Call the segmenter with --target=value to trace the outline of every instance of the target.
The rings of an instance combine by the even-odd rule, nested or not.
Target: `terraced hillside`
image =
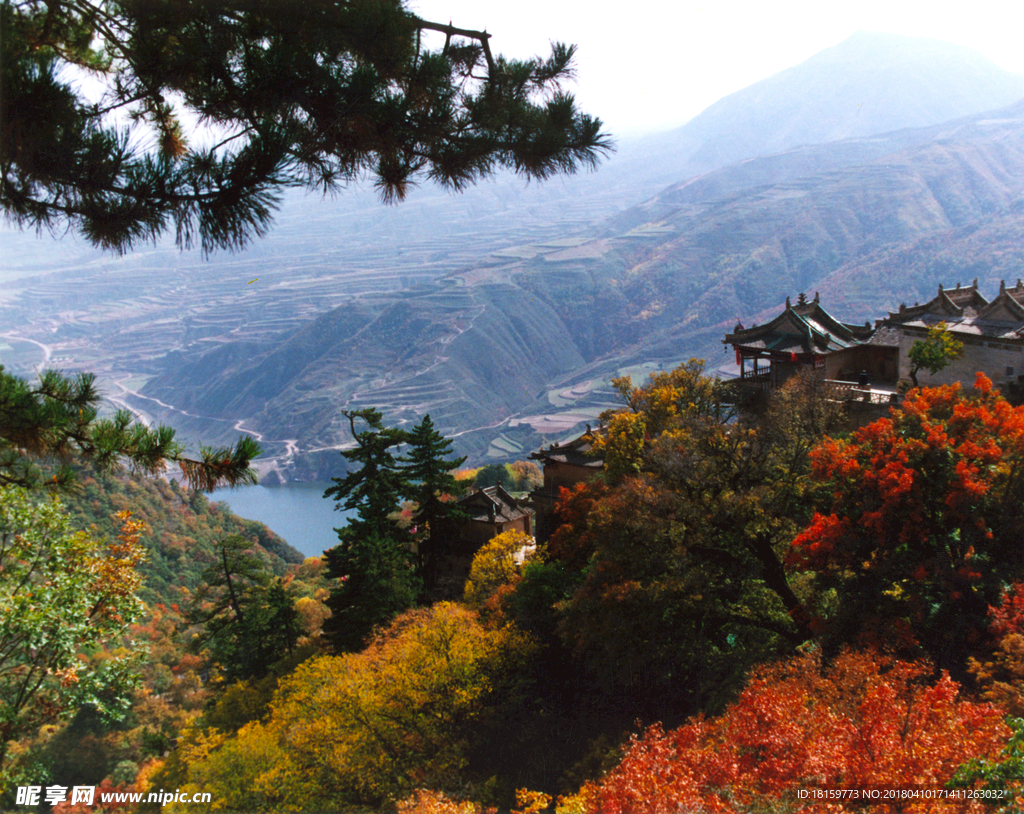
[[[738,318],[761,320],[798,292],[820,290],[826,306],[846,320],[873,319],[901,302],[930,297],[936,285],[979,277],[985,291],[1024,272],[1024,108],[1024,104],[993,115],[872,139],[746,162],[675,186],[581,238],[568,241],[534,241],[497,252],[461,271],[395,295],[371,295],[337,308],[292,334],[278,337],[269,351],[240,358],[237,344],[207,353],[182,353],[144,392],[196,411],[249,416],[254,427],[271,426],[288,435],[307,456],[294,474],[326,474],[335,458],[317,454],[346,440],[339,409],[374,405],[395,422],[411,421],[427,412],[475,458],[514,456],[595,417],[612,402],[608,381],[613,376],[673,365],[695,354],[723,362],[721,337]]]
[[[337,449],[348,442],[340,410],[374,404],[396,423],[428,413],[474,462],[515,457],[590,423],[613,401],[607,380],[624,372],[638,376],[696,355],[726,362],[719,339],[738,317],[761,319],[798,291],[820,290],[827,306],[844,319],[872,319],[897,303],[931,296],[937,284],[980,278],[984,291],[1021,274],[1021,106],[938,124],[945,118],[1024,93],[1024,81],[954,47],[860,35],[803,64],[724,99],[678,131],[628,144],[597,174],[526,187],[504,178],[457,197],[422,189],[399,207],[384,208],[356,189],[334,201],[290,198],[270,236],[242,254],[204,258],[159,247],[114,259],[65,241],[4,233],[5,264],[0,270],[0,363],[27,375],[41,365],[97,371],[111,400],[212,444],[251,432],[269,452],[264,467],[286,478],[325,477],[338,471]],[[852,99],[867,100],[869,107],[853,115]]]

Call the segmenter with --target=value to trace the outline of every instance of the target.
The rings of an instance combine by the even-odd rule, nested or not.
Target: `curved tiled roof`
[[[459,505],[471,520],[492,523],[510,522],[535,513],[533,510],[520,502],[500,486],[497,485],[476,490],[459,501]]]
[[[910,307],[901,306],[898,312],[890,312],[888,319],[881,322],[880,327],[884,325],[927,330],[944,323],[953,334],[1016,342],[1024,338],[1024,283],[1018,279],[1016,286],[1009,288],[1002,281],[998,296],[990,302],[978,293],[976,279],[971,287],[948,289],[940,288],[937,296],[927,303]]]
[[[857,326],[839,321],[820,305],[818,294],[809,303],[802,294],[795,306],[787,297],[785,311],[766,324],[745,329],[738,326],[734,332],[726,335],[724,343],[739,347],[785,353],[823,354],[865,343],[874,332],[869,325]]]
[[[556,443],[551,446],[530,454],[529,458],[546,462],[554,462],[594,468],[601,468],[605,462],[602,455],[594,449],[594,433],[590,430],[588,424],[588,431],[580,436],[563,444]]]

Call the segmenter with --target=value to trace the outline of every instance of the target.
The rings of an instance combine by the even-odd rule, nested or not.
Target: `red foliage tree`
[[[1024,520],[1024,408],[1016,408],[992,390],[991,383],[980,373],[972,393],[963,393],[958,385],[911,391],[901,407],[845,440],[826,439],[812,454],[813,474],[824,487],[823,509],[793,542],[789,566],[814,570],[826,586],[838,588],[841,609],[835,620],[839,639],[904,646],[920,642],[942,666],[958,669],[973,645],[986,635],[987,606],[996,601],[1003,585],[1024,573],[1020,550]]]
[[[844,652],[825,670],[813,653],[755,671],[741,697],[716,719],[697,718],[667,733],[657,724],[632,741],[622,762],[600,782],[586,785],[575,800],[578,809],[593,814],[658,814],[681,811],[735,812],[757,810],[830,811],[837,812],[861,810],[864,800],[843,802],[816,796],[818,790],[887,788],[940,789],[969,757],[996,757],[1010,735],[998,707],[960,700],[958,685],[945,673],[934,683],[928,680],[933,668],[923,662],[890,661],[868,653]],[[932,798],[873,802],[872,812],[981,811],[982,804]]]
[[[560,487],[559,500],[556,507],[556,517],[557,527],[551,536],[548,546],[551,556],[561,561],[571,568],[578,570],[584,567],[595,549],[596,541],[590,518],[595,507],[608,493],[608,489],[601,481],[579,482],[571,488]]]

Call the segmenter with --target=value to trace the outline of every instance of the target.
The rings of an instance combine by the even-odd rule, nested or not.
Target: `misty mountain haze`
[[[161,248],[113,259],[66,244],[34,244],[28,235],[5,235],[15,254],[7,263],[0,312],[6,327],[23,340],[0,352],[0,362],[31,371],[44,345],[52,365],[99,370],[120,402],[211,444],[248,429],[259,436],[285,478],[325,477],[342,463],[335,449],[347,440],[341,409],[377,405],[391,422],[413,421],[426,412],[475,461],[521,457],[548,439],[562,437],[612,403],[606,380],[625,371],[637,374],[699,354],[721,359],[719,340],[738,315],[763,315],[800,290],[821,289],[825,306],[844,319],[871,319],[900,301],[930,294],[938,282],[1020,276],[1024,230],[1024,108],[1024,77],[1008,74],[968,49],[921,39],[861,33],[797,66],[724,98],[677,131],[628,142],[596,173],[526,187],[512,178],[483,184],[458,197],[423,188],[398,208],[385,208],[357,193],[331,202],[291,197],[271,237],[241,255],[216,256],[208,263]]]

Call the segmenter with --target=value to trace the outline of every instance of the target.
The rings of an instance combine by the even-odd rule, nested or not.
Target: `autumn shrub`
[[[811,789],[898,788],[940,789],[970,757],[996,757],[1010,736],[999,707],[962,700],[958,685],[944,673],[935,681],[932,668],[926,663],[888,660],[871,653],[844,651],[831,665],[823,666],[817,651],[753,672],[739,699],[717,718],[698,717],[670,732],[655,724],[633,739],[622,762],[601,781],[585,785],[578,795],[562,801],[560,811],[593,814],[667,814],[682,811],[733,812],[762,811],[859,811],[863,801],[841,803],[799,798],[798,791]],[[882,800],[870,808],[876,814],[891,812],[982,811],[982,803],[929,800],[891,805]]]
[[[999,606],[990,608],[990,629],[997,642],[994,652],[987,658],[970,659],[969,670],[974,677],[984,698],[998,704],[1014,716],[1024,717],[1024,582],[1018,582],[1004,593],[1002,602]]]
[[[280,683],[267,720],[251,722],[230,738],[214,730],[185,737],[177,758],[187,764],[186,790],[211,792],[226,807],[249,811],[320,809],[333,810],[347,805],[380,807],[418,788],[448,789],[465,786],[468,760],[487,722],[521,700],[523,665],[530,661],[533,647],[528,638],[510,626],[495,628],[482,625],[474,612],[449,602],[407,612],[377,634],[366,649],[358,653],[309,659]]]
[[[470,801],[454,801],[441,792],[425,789],[417,789],[408,797],[398,803],[396,807],[398,814],[484,814],[484,810],[480,805]]]
[[[502,586],[511,586],[520,579],[523,565],[528,557],[536,550],[533,538],[519,530],[511,530],[498,535],[483,546],[474,557],[468,579],[465,586],[465,600],[470,607],[479,608]]]

